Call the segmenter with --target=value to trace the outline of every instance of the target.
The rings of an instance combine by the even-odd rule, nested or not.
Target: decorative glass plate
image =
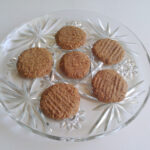
[[[59,11],[36,19],[26,23],[9,34],[0,45],[0,101],[2,105],[11,117],[20,125],[29,129],[33,132],[51,139],[69,141],[83,141],[93,139],[97,137],[102,137],[116,131],[129,124],[133,120],[135,119],[145,104],[150,94],[149,82],[150,62],[149,56],[143,44],[133,32],[125,26],[120,23],[102,15],[93,12],[83,11]],[[59,29],[66,25],[72,25],[83,29],[87,34],[87,40],[86,44],[77,50],[85,53],[91,58],[91,68],[89,73],[83,80],[74,80],[66,78],[61,72],[58,67],[59,61],[63,54],[70,52],[57,47],[55,40],[55,34]],[[80,110],[74,117],[60,121],[56,121],[45,117],[42,113],[39,108],[40,97],[41,93],[44,89],[58,82],[63,82],[70,83],[77,87],[81,96]],[[91,85],[91,80],[93,76],[97,71],[106,68],[114,69],[123,76],[127,82],[129,87],[125,99],[121,102],[106,104],[99,101],[94,97],[93,97]],[[20,54],[24,50],[34,46],[47,48],[53,55],[54,62],[53,69],[50,75],[32,80],[21,78],[18,74],[16,67],[17,58]],[[91,52],[91,48],[94,42],[102,38],[109,38],[118,41],[124,48],[126,53],[124,59],[119,64],[111,66],[106,66],[95,58]]]

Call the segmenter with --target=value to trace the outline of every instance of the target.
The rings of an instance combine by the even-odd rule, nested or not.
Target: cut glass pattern
[[[24,25],[15,32],[10,36],[10,45],[7,50],[8,58],[4,60],[6,65],[6,72],[11,74],[5,74],[1,75],[0,80],[1,84],[0,89],[2,97],[1,100],[2,105],[18,120],[27,126],[34,129],[47,133],[52,133],[59,129],[62,131],[67,130],[71,132],[71,133],[75,130],[80,130],[84,129],[85,125],[85,119],[88,123],[88,115],[92,113],[99,112],[100,114],[97,120],[92,124],[86,134],[92,134],[95,132],[106,132],[110,130],[113,123],[114,117],[117,121],[117,125],[115,127],[119,125],[125,121],[124,116],[125,114],[131,116],[135,113],[129,112],[130,106],[134,106],[140,102],[135,99],[145,92],[137,90],[142,83],[143,82],[138,82],[139,80],[129,88],[129,89],[124,100],[118,103],[114,103],[106,104],[100,102],[93,96],[91,82],[92,78],[97,71],[107,68],[114,69],[124,77],[128,82],[128,83],[132,83],[132,80],[137,78],[138,74],[138,68],[134,59],[133,55],[138,57],[138,53],[131,50],[129,45],[136,44],[131,41],[129,42],[125,40],[129,36],[126,34],[120,34],[120,26],[115,27],[111,27],[111,23],[107,22],[104,22],[99,18],[96,19],[97,23],[96,25],[93,20],[89,19],[86,21],[80,21],[74,20],[66,21],[62,19],[58,18],[55,19],[47,16],[41,18],[34,21],[28,23]],[[80,80],[69,79],[60,71],[59,67],[59,62],[61,58],[64,54],[75,50],[69,50],[67,51],[62,49],[56,44],[55,39],[55,33],[65,25],[70,25],[78,27],[84,30],[87,34],[87,41],[85,45],[75,51],[81,51],[88,55],[91,60],[91,66],[90,71],[86,77]],[[73,84],[78,89],[81,96],[81,101],[86,104],[89,100],[92,103],[89,109],[84,108],[84,105],[81,106],[79,111],[73,118],[65,119],[62,121],[58,121],[50,120],[45,117],[40,110],[39,106],[40,102],[40,96],[44,89],[58,82],[62,82],[69,83]],[[35,47],[35,46],[47,48],[51,52],[53,56],[53,68],[51,74],[46,76],[42,78],[38,78],[34,80],[26,80],[19,77],[16,78],[12,75],[14,71],[17,71],[16,68],[17,59],[22,51],[28,48]],[[92,46],[95,41],[102,38],[109,38],[113,40],[117,40],[125,48],[126,54],[125,58],[119,64],[111,66],[105,66],[102,62],[97,60],[93,55],[91,51]],[[103,126],[103,129],[99,129]],[[56,124],[53,126],[52,124]]]

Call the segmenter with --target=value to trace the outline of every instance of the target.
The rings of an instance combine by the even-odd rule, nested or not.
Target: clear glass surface
[[[33,132],[51,139],[67,141],[83,141],[93,139],[97,137],[102,137],[116,131],[129,124],[133,120],[135,119],[145,104],[149,97],[150,91],[149,84],[150,86],[149,74],[150,70],[149,61],[149,56],[143,44],[133,32],[121,23],[110,18],[99,14],[98,13],[78,10],[68,10],[66,11],[62,11],[54,12],[50,14],[33,20],[17,28],[6,37],[0,45],[0,71],[1,69],[0,78],[0,101],[3,107],[14,120],[20,125],[29,129]],[[89,74],[83,80],[77,80],[69,79],[63,75],[58,66],[60,58],[66,53],[74,50],[67,51],[58,47],[55,41],[55,34],[59,29],[66,25],[71,25],[76,26],[84,30],[87,34],[87,40],[86,44],[77,50],[86,53],[91,60],[91,66]],[[77,87],[81,96],[80,110],[74,117],[60,121],[56,121],[48,118],[43,115],[39,108],[40,96],[44,89],[58,82],[63,82],[70,83]],[[114,69],[123,76],[127,82],[129,87],[125,98],[122,102],[106,104],[99,101],[92,95],[91,79],[97,71],[106,68]],[[54,61],[53,69],[50,75],[44,77],[31,80],[21,78],[18,74],[16,67],[17,59],[21,52],[27,49],[35,46],[48,48],[47,49],[52,53]],[[123,47],[126,53],[124,58],[118,65],[106,66],[94,57],[91,51],[91,47],[95,41],[104,38],[109,38],[118,41]]]

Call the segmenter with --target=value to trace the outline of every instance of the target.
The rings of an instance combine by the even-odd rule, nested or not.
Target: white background
[[[148,50],[150,49],[150,1],[148,0],[85,0],[0,0],[0,41],[15,27],[19,25],[36,17],[44,15],[56,10],[71,9],[81,9],[92,10],[100,12],[108,16],[119,20],[126,25],[138,35],[145,45]],[[49,150],[47,149],[55,150],[59,149],[64,150],[92,150],[90,149],[99,150],[111,150],[109,149],[118,150],[149,150],[150,148],[150,104],[149,100],[147,104],[144,108],[140,114],[130,125],[118,132],[112,135],[102,138],[86,142],[73,143],[71,142],[59,142],[47,139],[36,135],[31,133],[27,130],[20,127],[13,121],[11,120],[3,110],[0,110],[0,150]]]

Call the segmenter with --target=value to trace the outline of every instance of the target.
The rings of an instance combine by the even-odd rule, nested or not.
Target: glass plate
[[[49,15],[35,19],[17,28],[6,37],[4,41],[0,45],[0,101],[2,105],[11,117],[20,125],[29,129],[33,132],[51,139],[67,141],[83,141],[93,139],[97,137],[102,137],[116,131],[129,124],[133,120],[135,119],[145,104],[150,94],[149,81],[149,76],[150,68],[149,64],[150,58],[143,44],[133,32],[125,26],[118,22],[109,18],[94,12],[83,11],[79,10],[74,11],[70,10],[65,11],[60,11],[52,13]],[[59,29],[66,25],[71,25],[76,26],[84,30],[87,34],[87,40],[86,44],[77,50],[86,53],[91,60],[91,66],[89,74],[83,80],[74,80],[66,78],[60,71],[58,66],[60,58],[66,53],[74,50],[65,51],[57,46],[55,42],[55,34]],[[63,82],[70,83],[77,87],[80,93],[81,97],[80,110],[74,117],[60,121],[56,121],[45,117],[39,109],[40,96],[44,89],[51,85],[52,85],[58,82]],[[129,87],[125,98],[122,102],[106,104],[99,101],[94,97],[93,97],[91,85],[91,80],[94,74],[99,70],[108,68],[114,69],[123,76],[127,82]],[[53,55],[54,62],[53,69],[51,74],[42,78],[38,78],[33,80],[24,79],[19,76],[16,69],[17,58],[23,50],[36,46],[47,48]],[[118,41],[124,48],[126,53],[124,58],[118,65],[106,66],[95,58],[91,52],[91,47],[95,41],[104,38],[109,38]]]

